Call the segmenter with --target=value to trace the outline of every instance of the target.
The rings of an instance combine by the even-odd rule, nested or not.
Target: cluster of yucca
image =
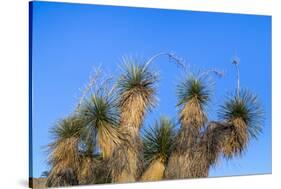
[[[141,131],[145,115],[156,105],[156,90],[155,85],[158,80],[158,76],[149,67],[145,62],[139,63],[134,59],[125,59],[123,72],[114,86],[113,91],[101,90],[96,90],[88,96],[74,113],[61,121],[53,128],[52,133],[55,137],[53,143],[49,144],[50,148],[49,160],[51,167],[47,181],[47,186],[63,186],[83,184],[132,182],[139,181],[151,181],[169,179],[207,177],[210,167],[216,163],[220,156],[231,158],[241,154],[245,150],[250,139],[257,136],[261,130],[262,112],[256,97],[248,91],[242,90],[237,91],[227,98],[218,111],[218,120],[209,122],[206,107],[211,99],[211,91],[206,80],[206,74],[196,75],[188,74],[178,86],[178,105],[178,125],[166,117],[162,117],[146,130]]]

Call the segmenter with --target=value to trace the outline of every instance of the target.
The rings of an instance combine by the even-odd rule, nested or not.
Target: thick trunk
[[[55,186],[65,186],[76,185],[78,184],[77,173],[79,166],[80,159],[78,151],[78,138],[75,137],[71,137],[63,140],[57,144],[55,146],[52,152],[50,159],[50,163],[52,164],[52,168],[49,175],[47,179],[47,185],[48,187]]]
[[[206,158],[199,152],[195,152],[193,153],[186,153],[182,154],[174,153],[171,156],[166,169],[165,174],[165,178],[170,179],[177,179],[194,178],[207,177],[208,175],[209,170],[209,166]]]
[[[123,183],[126,182],[135,182],[139,177],[139,175],[142,169],[142,144],[139,136],[138,131],[133,128],[122,128],[121,130],[122,142],[118,145],[113,153],[113,155],[109,162],[111,169],[112,178],[113,182]]]
[[[83,159],[81,161],[80,170],[79,168],[78,174],[78,178],[79,184],[83,184],[82,185],[91,183],[93,178],[93,162],[94,164],[92,157],[90,156],[88,157],[83,157]]]
[[[152,106],[150,100],[152,98],[153,90],[145,90],[145,91],[141,88],[135,88],[130,91],[126,92],[121,95],[120,110],[121,113],[120,118],[120,136],[122,142],[117,146],[112,158],[113,159],[112,163],[112,172],[113,182],[117,182],[121,183],[126,182],[135,182],[139,178],[142,168],[143,164],[142,157],[142,149],[143,151],[141,140],[139,135],[139,131],[142,125],[144,117],[148,107]]]
[[[121,106],[120,125],[121,129],[123,127],[133,127],[139,129],[140,129],[142,123],[146,108],[146,103],[145,101],[139,93],[132,95],[126,99]]]
[[[182,127],[177,137],[174,149],[170,156],[165,173],[165,177],[169,179],[179,179],[190,178],[207,177],[209,170],[210,166],[208,154],[206,150],[206,146],[201,144],[200,136],[197,128],[190,126]]]
[[[167,167],[165,173],[165,177],[169,179],[179,179],[201,177],[206,177],[208,174],[208,167],[206,164],[206,158],[203,153],[201,149],[199,144],[200,138],[200,130],[204,125],[207,119],[200,105],[195,98],[185,105],[180,114],[181,128],[177,136],[175,143],[174,148],[168,161]]]

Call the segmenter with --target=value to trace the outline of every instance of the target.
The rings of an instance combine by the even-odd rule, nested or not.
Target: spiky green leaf
[[[212,83],[208,81],[209,80],[205,77],[199,77],[193,76],[191,75],[186,78],[179,84],[177,88],[178,102],[177,106],[181,106],[185,104],[192,99],[196,99],[202,106],[207,104],[209,102],[211,94],[211,90],[210,89],[212,85]]]
[[[172,144],[175,136],[175,125],[172,121],[165,117],[160,117],[160,121],[156,121],[153,126],[149,128],[144,130],[143,140],[144,148],[144,157],[147,162],[149,162],[156,158],[161,157],[165,160],[168,158],[170,153]]]

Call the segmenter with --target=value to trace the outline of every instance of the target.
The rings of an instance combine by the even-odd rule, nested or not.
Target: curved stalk
[[[154,55],[145,63],[144,68],[148,67],[154,60],[161,56],[168,56],[168,58],[172,59],[179,65],[185,69],[186,69],[186,67],[182,60],[175,56],[175,54],[166,52],[161,52],[159,53],[158,53]]]

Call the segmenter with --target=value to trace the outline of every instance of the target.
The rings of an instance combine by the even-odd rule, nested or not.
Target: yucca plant
[[[245,90],[240,91],[238,63],[235,63],[237,70],[237,88],[234,94],[230,95],[219,110],[219,121],[208,121],[206,108],[211,98],[211,91],[212,83],[208,77],[210,73],[221,74],[215,70],[208,70],[197,75],[189,75],[177,86],[179,123],[180,127],[175,134],[175,124],[166,117],[161,117],[152,127],[145,129],[141,139],[140,130],[143,124],[145,116],[156,103],[155,90],[155,85],[158,79],[157,75],[151,70],[149,66],[153,60],[162,55],[167,55],[170,59],[174,57],[168,53],[160,53],[153,56],[145,62],[141,62],[133,58],[124,58],[122,74],[116,84],[110,89],[107,79],[99,85],[95,82],[98,76],[92,78],[83,94],[75,111],[75,115],[70,116],[58,122],[51,132],[56,139],[49,145],[50,152],[49,161],[51,169],[47,179],[47,186],[66,186],[80,184],[109,183],[120,182],[151,181],[166,179],[173,179],[207,177],[211,166],[215,166],[220,157],[232,158],[245,151],[250,138],[256,138],[261,131],[261,124],[264,117],[256,96]],[[181,66],[181,60],[174,58]],[[90,96],[88,91],[94,91]]]
[[[47,186],[63,186],[74,185],[78,184],[77,174],[78,172],[80,159],[79,156],[78,145],[82,127],[81,121],[77,117],[71,116],[60,121],[52,128],[51,132],[54,137],[54,141],[49,146],[50,153],[49,158],[49,162],[52,168],[51,169],[47,179]]]
[[[208,173],[211,166],[216,164],[221,154],[228,159],[241,154],[246,148],[250,138],[256,138],[261,131],[261,127],[263,118],[263,113],[260,105],[258,102],[257,97],[250,92],[245,90],[241,90],[238,94],[237,91],[233,94],[229,96],[225,103],[220,107],[219,114],[220,121],[214,121],[209,123],[201,138],[200,144],[198,148],[201,160],[201,161],[205,162],[197,166],[202,168],[202,174],[208,177]]]
[[[163,179],[165,169],[168,159],[170,155],[171,149],[175,135],[175,124],[170,120],[166,117],[161,117],[160,120],[155,122],[154,126],[144,130],[143,138],[144,152],[145,166],[145,170],[141,177],[140,181],[155,181]]]
[[[237,93],[230,95],[224,104],[220,107],[219,114],[219,118],[224,122],[232,126],[232,130],[227,137],[225,137],[222,149],[224,155],[229,158],[240,154],[246,149],[248,142],[251,137],[255,139],[260,132],[261,132],[262,128],[263,112],[260,104],[259,104],[257,96],[246,90],[242,90]]]
[[[120,98],[119,102],[120,112],[120,127],[133,127],[139,129],[143,121],[146,111],[155,105],[155,83],[157,80],[157,75],[148,69],[150,68],[144,65],[146,64],[139,63],[137,59],[126,57],[128,58],[123,58],[123,66],[124,64],[123,72],[118,81],[119,98]]]
[[[76,119],[80,123],[79,132],[79,137],[75,138],[77,139],[76,144],[79,148],[79,164],[77,169],[75,172],[76,177],[79,184],[85,184],[94,183],[101,178],[97,178],[98,173],[98,166],[96,166],[97,162],[95,155],[97,152],[101,154],[102,159],[107,159],[110,157],[114,147],[118,142],[118,134],[116,129],[118,122],[118,115],[115,104],[114,99],[110,98],[102,93],[102,91],[97,91],[92,95],[81,104],[75,115]],[[59,127],[55,127],[56,130],[60,131]],[[71,132],[69,136],[72,136]]]
[[[157,79],[157,75],[150,71],[148,66],[139,63],[136,59],[130,58],[124,58],[123,60],[124,70],[118,81],[119,99],[120,121],[120,132],[123,138],[121,146],[119,145],[112,157],[111,165],[113,182],[133,182],[139,177],[142,167],[142,146],[139,134],[139,130],[141,127],[146,113],[155,103],[155,90],[154,86]]]
[[[180,110],[179,113],[179,118],[181,126],[179,132],[176,137],[175,142],[171,156],[170,156],[166,171],[165,172],[165,177],[170,179],[181,178],[198,177],[197,170],[200,167],[194,164],[200,164],[197,156],[201,156],[200,151],[198,151],[198,148],[200,136],[200,131],[205,125],[207,121],[207,116],[205,110],[205,105],[209,102],[211,93],[210,88],[211,83],[207,83],[207,77],[203,77],[189,76],[178,85],[178,106]],[[201,163],[203,166],[204,162]]]
[[[82,137],[86,144],[87,150],[91,155],[93,147],[94,148],[96,144],[99,148],[104,159],[108,159],[111,155],[115,146],[119,143],[119,138],[117,130],[118,122],[118,113],[115,104],[114,100],[106,95],[100,94],[92,94],[89,100],[85,100],[81,107],[78,111],[79,118],[83,121],[84,125],[82,132]]]
[[[197,129],[198,130],[202,127],[203,127],[207,120],[207,117],[204,109],[206,104],[209,102],[210,98],[210,93],[211,93],[210,89],[211,83],[208,83],[207,80],[208,78],[204,77],[200,77],[192,76],[193,75],[189,76],[181,82],[178,86],[178,103],[177,105],[180,109],[180,121],[182,126],[185,127],[193,127]]]

